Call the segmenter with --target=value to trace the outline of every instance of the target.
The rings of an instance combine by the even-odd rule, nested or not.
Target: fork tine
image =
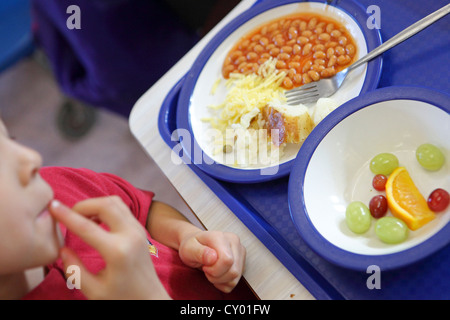
[[[321,97],[318,94],[310,97],[299,99],[288,100],[287,103],[287,104],[292,105],[296,105],[315,102]]]
[[[320,98],[320,94],[318,93],[314,93],[316,94],[306,95],[308,96],[297,97],[290,99],[287,100],[287,101],[289,104],[296,103],[294,104],[305,103],[307,100],[308,102],[312,100],[316,101]]]
[[[316,82],[312,82],[308,84],[306,84],[304,85],[294,89],[290,90],[285,93],[286,97],[293,95],[295,95],[299,92],[306,91],[317,87],[317,83]]]

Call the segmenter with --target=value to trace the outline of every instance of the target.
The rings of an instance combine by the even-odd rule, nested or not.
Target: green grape
[[[346,223],[350,230],[357,234],[361,234],[366,232],[370,228],[371,222],[371,216],[369,208],[363,203],[358,201],[354,201],[347,206],[346,213]]]
[[[416,157],[421,166],[426,169],[432,171],[436,171],[440,169],[444,165],[445,159],[444,155],[440,149],[435,146],[431,144],[422,144],[417,148],[416,153]]]
[[[408,228],[406,224],[401,220],[397,218],[393,217],[384,217],[379,219],[376,223],[375,228],[375,232],[379,239],[384,242],[390,244],[395,244],[403,242],[407,238],[408,234]]]
[[[375,174],[381,174],[386,175],[386,176],[390,174],[399,166],[399,162],[397,157],[394,155],[390,153],[382,153],[377,155],[371,160],[370,165],[370,170]]]

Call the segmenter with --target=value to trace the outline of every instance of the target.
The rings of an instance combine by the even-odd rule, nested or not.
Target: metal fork
[[[363,64],[369,61],[393,47],[406,40],[446,15],[450,12],[450,3],[442,8],[425,17],[399,33],[361,58],[350,66],[334,75],[333,77],[309,83],[297,88],[285,92],[288,105],[295,105],[316,102],[319,98],[331,96],[333,94],[339,89],[349,73]]]

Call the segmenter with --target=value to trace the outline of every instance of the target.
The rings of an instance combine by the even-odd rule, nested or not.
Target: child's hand
[[[50,211],[54,217],[71,231],[97,250],[106,262],[106,267],[97,274],[93,274],[87,270],[79,258],[73,251],[66,247],[61,250],[61,257],[65,266],[76,265],[80,267],[81,281],[81,289],[88,299],[139,299],[154,298],[158,299],[169,298],[156,273],[148,251],[147,238],[143,228],[134,217],[128,208],[119,197],[113,196],[86,200],[78,203],[71,209],[58,202],[54,201],[50,207]],[[105,230],[96,221],[102,222],[107,225],[110,231]]]
[[[226,293],[230,293],[240,280],[244,268],[246,252],[245,248],[241,245],[239,237],[232,233],[227,233],[216,231],[201,231],[185,238],[180,244],[179,253],[180,257],[185,264],[191,267],[196,268],[201,267],[209,281],[218,289]]]

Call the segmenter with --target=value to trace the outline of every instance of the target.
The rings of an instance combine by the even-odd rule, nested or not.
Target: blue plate
[[[345,204],[356,200],[348,196],[348,183],[358,189],[354,177],[366,170],[371,180],[373,176],[368,168],[372,147],[373,155],[378,154],[384,147],[389,146],[401,153],[400,165],[406,167],[412,177],[420,177],[414,182],[427,192],[439,187],[450,190],[449,172],[450,168],[448,133],[450,129],[450,95],[419,87],[388,87],[371,92],[347,102],[334,111],[317,126],[305,141],[296,158],[290,175],[288,189],[289,208],[293,222],[300,236],[316,253],[331,262],[343,267],[365,272],[369,266],[376,265],[383,271],[402,267],[418,261],[447,246],[450,242],[450,207],[443,212],[436,214],[436,219],[414,232],[410,231],[407,239],[401,244],[389,245],[383,244],[374,233],[374,220],[369,235],[355,235],[345,227]],[[442,147],[447,157],[447,163],[440,171],[431,173],[420,167],[415,158],[415,148],[424,142],[434,143]],[[331,145],[336,137],[341,136],[343,132],[353,141],[340,143],[343,151],[335,153]],[[344,176],[349,178],[336,181],[325,168],[329,164],[335,172],[347,171]],[[332,210],[317,210],[314,201],[325,202],[332,197],[333,205],[324,205]],[[405,139],[383,131],[395,131],[397,127],[405,127]],[[347,169],[346,160],[360,157],[361,166],[354,165]],[[323,156],[320,149],[335,154],[335,158],[322,162]],[[314,174],[314,166],[321,168],[325,173]],[[372,189],[367,178],[362,188]],[[364,144],[369,144],[368,151],[361,150]],[[355,130],[355,124],[360,124],[363,130]],[[326,192],[334,188],[342,193]],[[368,199],[378,192],[371,190]],[[321,189],[314,193],[314,199],[310,196],[314,189]],[[386,118],[386,125],[377,121]],[[397,114],[396,120],[387,120]],[[349,135],[352,130],[358,134]],[[365,134],[364,130],[375,132]],[[316,181],[311,189],[311,181]],[[318,178],[324,178],[318,184]],[[329,188],[326,185],[339,186]],[[324,232],[324,225],[329,232]],[[429,195],[422,192],[425,198]],[[373,140],[367,142],[366,137]],[[387,149],[383,152],[393,152]]]
[[[220,31],[205,47],[196,60],[187,75],[179,96],[177,114],[177,126],[183,150],[183,159],[190,161],[203,171],[215,178],[225,181],[239,183],[252,183],[273,180],[288,175],[292,167],[294,155],[292,159],[278,165],[267,168],[249,169],[241,169],[225,165],[215,161],[205,152],[194,133],[191,115],[192,97],[198,83],[199,78],[207,63],[213,63],[221,66],[223,61],[212,61],[211,56],[215,54],[221,44],[228,39],[233,32],[248,22],[252,23],[254,19],[270,10],[277,10],[284,6],[294,5],[300,1],[283,0],[279,1],[266,1],[251,8],[237,17]],[[337,8],[349,15],[359,27],[365,39],[368,52],[381,44],[381,37],[378,29],[368,29],[366,26],[368,15],[365,8],[354,0],[341,2]],[[368,63],[365,78],[361,88],[360,94],[374,90],[377,86],[381,75],[382,59],[379,57]],[[204,94],[208,96],[210,88],[202,88]],[[273,16],[271,20],[279,17]]]

